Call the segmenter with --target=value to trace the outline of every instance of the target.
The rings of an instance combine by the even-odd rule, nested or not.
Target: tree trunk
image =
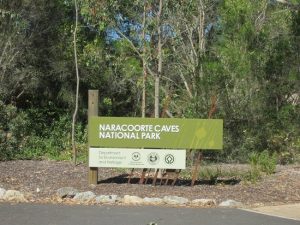
[[[143,67],[143,72],[142,89],[142,104],[141,108],[142,114],[142,118],[145,118],[146,106],[146,85],[147,75],[146,58],[146,50],[145,39],[145,35],[146,13],[146,0],[144,2],[143,19],[143,25],[142,23],[143,28],[142,33],[143,51],[142,59]]]
[[[157,24],[158,42],[157,50],[158,52],[158,69],[157,73],[155,77],[155,118],[159,118],[159,105],[160,85],[160,79],[162,72],[162,46],[161,27],[161,16],[163,4],[162,0],[160,0],[159,3],[159,10],[157,16]],[[156,172],[156,176],[159,178],[162,178],[162,171],[160,168],[157,174]]]
[[[79,73],[78,68],[77,51],[77,47],[76,42],[77,38],[78,20],[78,9],[77,0],[74,0],[75,12],[75,28],[73,34],[73,39],[74,55],[76,74],[76,92],[75,103],[75,107],[73,115],[72,124],[72,143],[73,157],[73,161],[76,166],[77,160],[77,152],[75,140],[75,128],[76,120],[78,109],[78,105],[79,87]]]
[[[159,3],[159,10],[157,14],[157,30],[158,38],[157,51],[158,57],[157,55],[158,61],[158,69],[157,73],[155,77],[155,105],[154,103],[155,109],[154,108],[155,113],[155,118],[159,118],[159,85],[160,79],[162,72],[162,46],[161,27],[161,22],[162,4],[163,4],[162,0],[160,0]]]
[[[200,79],[203,78],[203,69],[201,60],[205,52],[205,16],[204,5],[202,1],[203,0],[199,0],[198,13],[199,11],[199,19],[198,36],[198,57],[199,75]]]

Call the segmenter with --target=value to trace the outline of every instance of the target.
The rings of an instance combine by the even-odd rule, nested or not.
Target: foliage
[[[262,175],[260,171],[255,168],[251,168],[248,172],[243,175],[243,179],[246,183],[247,182],[255,183],[261,179]]]
[[[54,121],[46,127],[44,129],[41,133],[31,133],[26,142],[24,146],[16,158],[29,159],[33,158],[38,159],[45,157],[52,159],[61,159],[68,160],[72,159],[71,142],[70,138],[71,134],[71,124],[70,115],[61,115],[58,119]],[[76,139],[78,143],[78,149],[79,157],[85,151],[86,153],[87,132],[85,128],[80,124],[78,124],[75,129],[75,133]]]
[[[277,157],[276,153],[271,154],[266,150],[262,152],[261,153],[253,152],[249,155],[249,163],[251,167],[251,168],[247,175],[245,176],[246,180],[250,180],[251,182],[255,182],[259,179],[260,179],[263,174],[265,174],[269,175],[274,173],[276,168],[277,161]]]
[[[275,152],[280,163],[292,163],[299,160],[300,150],[300,106],[299,99],[300,73],[299,69],[300,55],[300,22],[299,1],[292,1],[288,4],[277,1],[259,1],[235,0],[215,1],[202,0],[178,1],[164,0],[160,24],[157,23],[158,1],[115,1],[79,0],[80,11],[78,37],[78,59],[80,75],[79,122],[76,133],[82,154],[85,155],[86,133],[87,89],[98,89],[100,93],[99,114],[106,116],[140,116],[143,73],[143,59],[146,63],[146,116],[153,117],[154,93],[154,80],[158,67],[158,44],[157,27],[162,29],[162,73],[160,79],[160,114],[183,118],[207,118],[212,104],[212,99],[216,98],[216,110],[211,117],[224,119],[224,151],[220,153],[207,153],[213,158],[223,161],[247,161],[249,153],[254,152],[264,166],[260,165],[258,171],[268,173],[272,171],[272,157]],[[70,158],[70,116],[75,100],[75,72],[72,50],[72,34],[74,27],[74,12],[72,0],[35,1],[31,0],[0,0],[0,7],[0,154],[1,160],[20,158],[40,158],[45,157],[65,159]],[[254,169],[249,176],[255,179],[259,174]],[[265,149],[268,153],[260,153],[260,149]],[[146,16],[143,24],[144,11]]]
[[[0,116],[1,120],[0,121],[0,161],[1,161],[13,158],[18,152],[20,148],[24,146],[24,136],[28,131],[28,123],[26,114],[17,111],[17,108],[11,105],[6,105],[0,100]]]
[[[59,115],[57,119],[52,111],[45,112],[34,110],[23,112],[18,112],[15,106],[9,105],[7,106],[0,102],[0,113],[1,117],[0,130],[1,135],[0,154],[0,160],[21,159],[40,159],[44,158],[57,159],[72,159],[70,136],[71,130],[71,124],[70,115]],[[80,161],[86,161],[87,137],[87,131],[85,127],[80,124],[76,125],[76,136],[78,144]]]
[[[271,174],[275,172],[277,161],[277,157],[276,153],[271,154],[267,151],[265,150],[259,154],[258,164],[260,167],[260,169],[261,171],[266,173],[267,174]]]
[[[217,183],[217,179],[223,176],[222,172],[220,168],[213,169],[209,168],[206,168],[202,170],[201,169],[199,175],[200,179],[208,180],[211,184],[215,184]]]

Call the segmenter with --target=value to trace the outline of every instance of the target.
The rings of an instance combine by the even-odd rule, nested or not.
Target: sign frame
[[[117,141],[116,140],[112,141],[110,135],[105,136],[100,136],[104,139],[108,138],[109,141],[105,143],[103,139],[99,142],[95,136],[95,121],[104,119],[109,117],[98,117],[99,101],[99,90],[88,90],[88,141],[89,161],[91,161],[90,154],[90,150],[94,147],[106,147],[110,148],[125,147],[124,151],[129,151],[125,149],[134,148],[140,149],[137,151],[143,151],[144,148],[152,148],[151,151],[160,151],[162,152],[168,150],[175,151],[182,148],[187,149],[194,149],[198,150],[203,149],[213,149],[222,150],[223,146],[223,120],[210,119],[206,120],[196,119],[162,118],[139,118],[111,117],[115,120],[134,120],[138,122],[142,122],[150,125],[159,121],[158,125],[164,125],[166,129],[155,130],[154,134],[145,134],[143,138],[128,138],[127,142]],[[97,185],[98,181],[98,165],[90,163],[89,162],[88,179],[89,184]],[[181,121],[189,121],[187,128],[183,125],[185,131],[183,136],[181,132]],[[196,125],[200,122],[207,125],[201,127]],[[194,130],[193,136],[189,133],[189,129]],[[97,124],[96,126],[96,136],[100,137],[99,131],[97,133]],[[189,141],[185,142],[183,137],[186,137]],[[209,126],[213,123],[217,124],[214,126]],[[148,133],[153,133],[149,128]],[[166,139],[168,144],[163,144]],[[196,132],[192,127],[196,127]],[[218,132],[214,132],[212,127]],[[144,142],[145,139],[149,139],[148,141]],[[133,139],[133,141],[128,141],[129,139]],[[164,136],[166,133],[170,135]],[[112,145],[107,143],[115,143]],[[185,156],[184,158],[184,162],[186,162]],[[200,151],[197,155],[200,156]],[[129,122],[123,124],[127,124],[132,122]],[[216,143],[213,142],[217,139]],[[179,151],[185,151],[184,149]]]
[[[91,147],[132,148],[160,148],[183,149],[202,149],[221,150],[223,147],[223,120],[217,119],[191,119],[169,118],[140,118],[118,117],[98,117],[92,116],[89,121],[89,142]]]

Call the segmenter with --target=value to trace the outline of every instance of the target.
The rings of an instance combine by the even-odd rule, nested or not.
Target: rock
[[[4,200],[9,201],[25,202],[26,202],[26,198],[25,200],[24,194],[19,191],[13,190],[7,190],[4,195],[3,198]]]
[[[56,192],[57,196],[59,196],[61,198],[73,198],[78,192],[79,194],[78,190],[72,187],[65,187],[58,189]]]
[[[155,204],[153,205],[163,204],[164,203],[163,199],[159,198],[150,198],[146,197],[143,199],[144,203],[149,204]]]
[[[6,192],[7,191],[3,188],[0,188],[0,199],[3,199]]]
[[[220,207],[241,207],[243,204],[240,202],[233,200],[229,199],[229,200],[224,201],[219,204]]]
[[[163,200],[166,204],[177,205],[183,205],[189,202],[190,201],[186,198],[175,196],[165,196],[163,199]]]
[[[98,203],[115,203],[121,200],[120,197],[119,197],[116,195],[99,195],[101,196],[97,196],[95,199],[95,202]]]
[[[34,197],[34,194],[30,192],[24,192],[23,194],[26,200],[31,199]]]
[[[137,196],[135,196],[125,195],[122,201],[124,202],[122,203],[129,204],[141,204],[143,203],[143,199]]]
[[[73,200],[80,202],[88,202],[94,199],[96,196],[93,192],[89,191],[85,192],[82,192],[78,193],[74,196]]]
[[[191,200],[191,205],[196,206],[208,207],[208,206],[212,207],[210,206],[216,206],[217,202],[216,204],[216,200],[212,199],[196,199],[192,201]]]
[[[90,184],[89,187],[90,188],[94,190],[97,186],[94,184]]]

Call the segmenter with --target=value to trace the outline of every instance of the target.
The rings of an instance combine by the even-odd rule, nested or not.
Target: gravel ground
[[[87,179],[87,166],[82,164],[75,167],[71,162],[58,161],[14,161],[0,162],[0,188],[19,190],[27,194],[31,201],[40,201],[50,199],[55,196],[56,190],[62,187],[73,187],[81,191],[92,191],[98,195],[106,195],[115,194],[120,196],[129,195],[135,195],[141,197],[163,197],[167,195],[174,195],[187,198],[191,200],[199,198],[212,198],[220,202],[227,199],[231,199],[242,202],[245,206],[275,205],[279,204],[296,203],[300,202],[300,165],[284,166],[277,167],[276,173],[265,177],[255,184],[242,182],[238,180],[229,177],[219,180],[216,184],[212,184],[208,181],[203,180],[199,180],[194,187],[190,187],[190,180],[183,177],[181,177],[175,186],[165,185],[159,185],[153,186],[149,184],[143,185],[137,184],[141,170],[136,170],[132,179],[132,183],[127,185],[129,170],[121,169],[99,168],[99,184],[95,186],[89,186]],[[231,164],[229,165],[217,165],[221,170],[236,171],[246,171],[248,166]]]

